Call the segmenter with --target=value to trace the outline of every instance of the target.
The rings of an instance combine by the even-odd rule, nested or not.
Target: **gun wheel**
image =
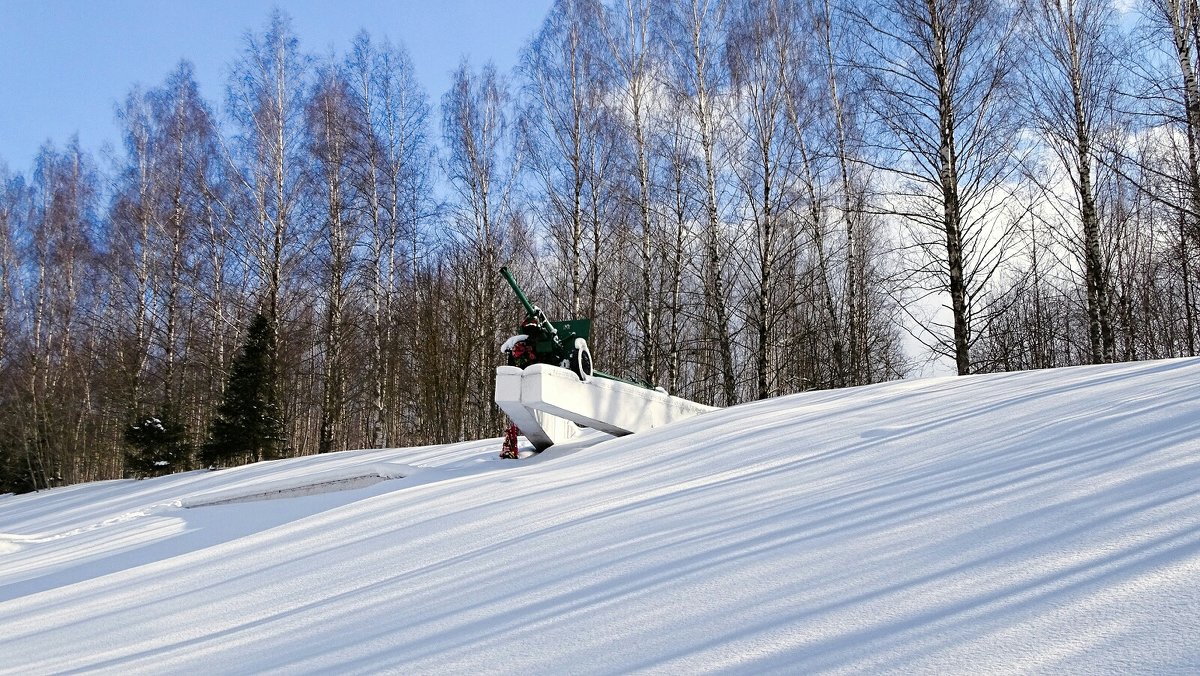
[[[590,351],[584,338],[577,338],[575,342],[575,347],[571,353],[569,359],[570,368],[582,381],[587,382],[593,373],[593,366]]]

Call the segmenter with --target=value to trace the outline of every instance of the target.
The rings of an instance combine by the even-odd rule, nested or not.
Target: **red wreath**
[[[518,426],[514,423],[509,425],[506,431],[502,451],[499,457],[503,459],[519,459],[517,439],[519,432]]]

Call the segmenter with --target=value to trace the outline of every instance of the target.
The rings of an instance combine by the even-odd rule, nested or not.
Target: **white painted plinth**
[[[511,366],[497,366],[495,400],[497,404],[517,426],[525,437],[540,451],[556,443],[562,443],[576,436],[580,429],[572,422],[549,413],[531,408],[524,405],[521,397],[524,372],[520,368]]]
[[[535,364],[523,370],[516,367],[502,366],[497,368],[496,389],[496,402],[539,450],[574,436],[576,424],[620,436],[647,430],[710,411],[714,408],[657,391],[626,383],[595,377],[583,382],[570,370],[543,364]],[[561,428],[561,422],[569,425],[569,433]]]

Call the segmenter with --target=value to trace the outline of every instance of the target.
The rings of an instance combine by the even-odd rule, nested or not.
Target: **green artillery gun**
[[[526,365],[530,363],[543,363],[570,369],[584,382],[594,375],[608,377],[593,370],[591,354],[587,344],[591,327],[591,319],[577,319],[561,321],[550,321],[542,310],[531,303],[506,267],[501,267],[500,272],[513,290],[526,312],[525,320],[519,330],[521,335],[511,337],[501,350],[508,355],[510,365]]]

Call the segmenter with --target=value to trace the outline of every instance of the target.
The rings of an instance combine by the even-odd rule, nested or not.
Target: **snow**
[[[526,334],[518,334],[509,337],[501,346],[500,351],[503,354],[513,350],[517,343],[527,340],[529,336]]]
[[[958,378],[940,378],[796,395],[725,409],[628,437],[614,438],[594,432],[523,461],[498,460],[499,439],[432,447],[340,453],[138,481],[112,481],[0,498],[0,672],[32,674],[80,670],[133,673],[516,673],[871,672],[1198,673],[1200,662],[1200,360],[1191,359]]]

